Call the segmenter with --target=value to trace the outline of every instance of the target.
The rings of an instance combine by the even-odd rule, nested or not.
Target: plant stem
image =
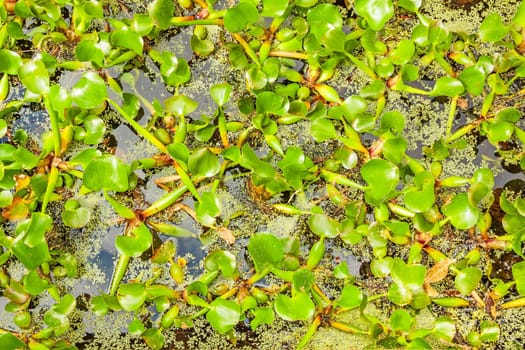
[[[307,54],[302,52],[286,51],[277,50],[273,50],[269,52],[269,56],[274,57],[292,58],[293,59],[307,60],[308,59],[308,55]]]
[[[368,335],[368,332],[362,330],[358,328],[347,323],[330,320],[330,325],[335,328],[342,331],[349,333],[355,334],[359,334]]]
[[[44,99],[44,103],[49,117],[52,131],[53,139],[54,152],[57,157],[60,155],[61,145],[61,138],[59,125],[56,113],[52,108],[48,95],[45,95],[43,99]]]
[[[332,302],[325,294],[320,288],[317,284],[314,283],[313,287],[313,291],[317,294],[319,295],[319,296],[327,306],[332,304]]]
[[[300,350],[304,348],[309,342],[318,328],[321,323],[321,316],[317,315],[304,336],[302,337],[297,346],[297,350]]]
[[[246,53],[254,62],[259,67],[260,67],[260,63],[258,59],[256,54],[246,41],[243,36],[237,33],[232,33],[232,35],[239,43],[243,48]]]
[[[269,269],[270,268],[266,267],[261,272],[254,275],[246,282],[250,285],[252,285],[253,284],[264,277],[269,273]]]
[[[120,254],[119,258],[115,267],[113,277],[111,283],[110,289],[108,294],[112,296],[113,295],[115,295],[121,281],[125,274],[131,257],[130,256],[125,254]]]
[[[171,20],[171,24],[174,26],[183,26],[204,25],[223,25],[223,20],[219,18],[211,19],[197,19],[196,20],[194,16],[189,16],[185,17],[173,17]]]
[[[174,167],[177,173],[181,178],[181,180],[184,184],[198,201],[200,201],[200,196],[191,179],[185,170],[180,166],[176,160],[174,160]]]
[[[141,214],[143,218],[151,216],[167,208],[173,204],[182,196],[189,190],[185,185],[181,185],[173,191],[168,193],[153,203],[147,208]]]
[[[325,169],[321,169],[321,175],[325,180],[339,184],[355,188],[362,191],[366,190],[367,187],[360,184],[352,180],[351,180],[345,176],[340,174],[331,172]]]
[[[113,106],[125,120],[129,124],[134,128],[137,133],[149,141],[162,152],[167,154],[167,149],[165,145],[160,141],[152,134],[138,123],[119,106],[116,102],[109,98],[106,98],[107,102]]]
[[[42,202],[41,213],[45,213],[48,204],[50,200],[50,198],[54,190],[58,179],[59,171],[54,165],[50,170],[48,177],[47,185],[45,193]]]

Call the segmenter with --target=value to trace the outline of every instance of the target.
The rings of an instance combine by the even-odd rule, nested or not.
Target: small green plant
[[[476,33],[466,33],[433,19],[420,0],[359,0],[342,4],[314,0],[221,2],[194,0],[153,0],[143,8],[118,2],[0,0],[0,296],[5,309],[0,326],[0,349],[76,349],[84,340],[82,320],[120,315],[126,319],[126,339],[140,338],[150,349],[167,348],[189,328],[207,325],[234,347],[249,324],[251,334],[261,334],[284,322],[295,332],[294,348],[313,347],[325,331],[337,330],[358,338],[362,348],[436,348],[509,346],[512,335],[504,318],[512,309],[525,306],[525,270],[522,244],[525,240],[525,210],[522,175],[525,168],[523,111],[525,1],[512,5],[514,13],[486,13]],[[87,280],[91,257],[73,244],[93,235],[98,224],[111,233],[109,253],[116,256],[103,290],[78,291]],[[414,101],[432,106],[432,118],[439,127],[428,140],[417,141],[413,134],[429,121],[412,110]],[[491,150],[471,169],[461,155],[475,141]],[[140,143],[140,157],[122,144],[112,146],[122,126]],[[197,262],[177,251],[188,239],[198,242],[205,248]],[[337,252],[356,256],[363,268],[360,275]],[[515,258],[502,274],[498,269],[501,250]],[[197,77],[215,64],[223,68],[211,81]],[[514,169],[504,175],[512,180],[501,190],[501,169]],[[144,91],[143,82],[153,83],[156,91]],[[294,230],[286,230],[282,222],[294,222]],[[104,209],[112,220],[99,222]],[[181,37],[185,47],[173,47]]]

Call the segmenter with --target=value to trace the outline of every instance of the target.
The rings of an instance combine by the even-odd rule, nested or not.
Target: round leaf
[[[170,113],[174,113],[176,115],[180,117],[186,116],[196,110],[198,106],[198,103],[192,99],[184,95],[175,95],[165,100],[166,111]]]
[[[211,177],[215,175],[219,172],[220,168],[220,162],[217,156],[207,148],[201,148],[190,155],[188,162],[189,169],[191,173],[194,177]]]
[[[352,308],[360,306],[362,302],[364,297],[362,291],[357,287],[353,285],[346,285],[343,289],[339,298],[336,302],[337,305],[346,308]]]
[[[116,237],[115,241],[115,245],[117,249],[121,254],[133,257],[138,257],[148,249],[150,248],[153,240],[150,232],[148,228],[145,224],[142,223],[138,226],[133,228],[131,232],[131,236],[125,235],[121,235]]]
[[[91,161],[85,169],[83,177],[83,182],[85,186],[93,190],[104,190],[122,192],[128,190],[128,167],[122,163],[120,159],[112,155],[105,155]]]
[[[380,200],[387,197],[393,189],[394,190],[399,181],[399,168],[389,161],[381,159],[372,159],[363,165],[360,170],[363,180],[366,181],[370,188],[367,192],[373,200]]]
[[[288,321],[307,320],[311,318],[314,314],[315,310],[315,306],[311,299],[306,293],[298,292],[292,298],[286,295],[280,294],[275,298],[274,306],[276,313],[283,319]]]
[[[431,96],[446,96],[451,97],[460,95],[464,92],[464,88],[462,82],[454,78],[448,77],[442,77],[437,80],[435,85],[434,85],[433,89],[430,93]]]
[[[0,49],[0,72],[6,73],[10,75],[16,75],[19,69],[23,64],[22,59],[18,53],[5,49]]]
[[[225,105],[228,101],[230,98],[231,90],[232,88],[230,84],[226,83],[221,83],[223,84],[217,84],[211,87],[210,89],[210,93],[213,99],[217,105],[221,107]]]
[[[239,322],[241,314],[240,305],[232,301],[227,300],[220,298],[216,298],[210,305],[210,309],[206,315],[207,319],[215,330],[221,334],[224,334],[232,330],[235,325]]]
[[[18,71],[18,76],[21,81],[26,87],[27,89],[36,94],[47,94],[49,91],[49,82],[50,84],[49,74],[44,64],[41,60],[32,60],[27,62],[20,67]]]
[[[355,0],[355,9],[358,15],[364,17],[367,21],[370,28],[376,31],[381,30],[386,23],[394,14],[394,10],[392,0]]]
[[[451,224],[455,227],[459,229],[467,229],[474,226],[477,222],[479,217],[479,209],[471,205],[468,199],[468,195],[466,193],[462,193],[455,196],[447,205],[443,207],[443,212],[450,220]]]
[[[127,284],[121,284],[117,292],[116,296],[119,303],[122,308],[126,311],[134,311],[141,307],[144,302],[145,302],[147,294],[146,293],[146,289],[144,285],[139,283],[131,283]]]
[[[257,233],[251,237],[248,246],[248,251],[254,263],[257,272],[261,272],[266,267],[275,265],[281,262],[284,256],[284,249],[282,241],[270,233]]]
[[[483,20],[479,29],[479,35],[482,41],[487,42],[493,42],[498,41],[504,38],[507,33],[509,28],[503,24],[502,20],[500,15],[496,13],[491,13]]]
[[[254,23],[258,18],[259,14],[255,6],[250,2],[242,2],[237,5],[227,10],[226,14],[224,16],[224,25],[226,29],[230,32],[235,33],[240,31],[250,24]]]
[[[471,267],[467,267],[458,272],[455,279],[455,284],[456,288],[460,293],[464,295],[469,295],[476,288],[482,277],[482,273],[479,268]]]
[[[74,86],[71,91],[71,98],[74,103],[81,108],[86,109],[93,109],[99,107],[104,101],[107,95],[107,89],[103,80],[97,73],[89,71],[85,73],[79,81]]]

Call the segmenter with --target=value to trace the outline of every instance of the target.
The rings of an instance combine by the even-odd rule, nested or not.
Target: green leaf
[[[16,75],[19,69],[23,64],[22,59],[19,54],[13,51],[5,49],[0,49],[0,72],[6,73],[10,75]]]
[[[35,296],[47,289],[49,285],[49,280],[40,278],[39,274],[38,274],[37,270],[31,270],[25,275],[23,280],[24,288],[28,293]]]
[[[280,17],[284,15],[287,8],[288,8],[289,2],[288,0],[262,0],[263,6],[262,16],[275,17]]]
[[[308,226],[313,233],[320,237],[326,237],[333,238],[338,235],[340,230],[340,226],[339,222],[331,218],[324,214],[314,214],[309,217],[308,222]]]
[[[280,110],[283,106],[285,99],[279,95],[273,92],[269,91],[263,91],[257,95],[256,105],[256,109],[257,113],[261,113],[282,114]]]
[[[471,267],[466,267],[458,272],[455,278],[455,287],[461,294],[465,295],[469,295],[477,286],[480,281],[482,276],[482,272],[479,268]]]
[[[174,14],[175,8],[174,2],[171,0],[155,0],[148,5],[148,13],[158,27],[163,30],[169,28],[171,24],[171,19]]]
[[[83,125],[86,130],[86,133],[83,140],[85,144],[94,145],[100,143],[103,139],[104,135],[106,131],[106,126],[104,121],[100,118],[96,116],[88,116],[84,121]]]
[[[145,332],[145,327],[143,323],[140,319],[136,318],[134,318],[132,322],[128,325],[128,333],[132,335],[140,335]]]
[[[311,288],[315,282],[315,277],[313,273],[309,269],[305,268],[301,268],[294,272],[292,279],[292,285],[295,290],[299,292],[303,292],[307,293]]]
[[[362,291],[357,287],[353,285],[349,284],[350,285],[345,285],[343,289],[339,298],[336,302],[336,306],[337,305],[344,308],[354,308],[360,306],[364,298]]]
[[[97,74],[94,72],[91,71],[84,73],[82,77],[73,87],[70,94],[73,102],[82,109],[93,109],[99,107],[104,101],[107,96],[107,89],[103,79]]]
[[[90,62],[95,63],[99,67],[103,66],[105,57],[103,50],[99,47],[95,41],[87,39],[84,39],[76,46],[75,51],[75,55],[78,60],[84,62]]]
[[[25,267],[31,270],[36,268],[51,258],[49,252],[47,242],[44,235],[51,230],[52,220],[48,215],[36,212],[32,214],[31,219],[20,223],[17,227],[17,236],[12,243],[11,249],[16,257],[23,263]]]
[[[111,43],[115,46],[117,46],[128,49],[134,52],[140,56],[142,55],[143,45],[143,38],[127,26],[122,26],[112,32],[110,37]]]
[[[143,223],[133,228],[130,232],[131,236],[127,235],[121,235],[116,237],[115,241],[115,245],[120,254],[121,254],[133,257],[138,257],[143,254],[146,250],[150,248],[153,240],[150,232],[147,226]]]
[[[411,315],[406,311],[402,309],[396,309],[391,315],[389,321],[391,327],[394,332],[400,331],[405,332],[409,332],[411,328],[414,321]]]
[[[473,66],[467,67],[459,74],[458,79],[463,83],[467,90],[471,95],[478,96],[483,92],[484,85],[485,83],[486,75],[483,69],[477,65]]]
[[[420,7],[421,7],[422,1],[423,0],[399,0],[399,1],[398,5],[403,8],[409,11],[413,12],[417,12]]]
[[[315,310],[315,306],[307,293],[297,292],[292,298],[286,295],[280,294],[276,297],[274,304],[275,311],[279,317],[283,319],[288,321],[307,320],[311,318],[314,314]]]
[[[515,14],[513,18],[513,23],[519,26],[524,27],[525,25],[525,3],[523,2],[521,2],[517,9]]]
[[[220,83],[222,84],[217,84],[213,85],[210,89],[210,92],[211,96],[215,102],[219,107],[223,106],[229,101],[232,88],[231,84],[225,83]]]
[[[206,40],[199,39],[196,35],[192,35],[190,42],[191,49],[195,52],[194,53],[202,57],[204,57],[208,56],[214,51],[215,47],[212,41],[205,39]]]
[[[491,192],[494,186],[494,177],[492,171],[486,168],[482,168],[475,171],[471,180],[471,185],[468,192],[469,200],[473,203],[478,203],[487,195]]]
[[[314,120],[313,121],[310,128],[310,133],[314,140],[318,142],[323,142],[337,137],[337,133],[333,124],[329,119],[320,117]]]
[[[408,63],[411,59],[415,52],[415,46],[412,40],[404,39],[397,43],[395,48],[390,52],[388,56],[391,62],[396,65],[402,66]]]
[[[0,333],[0,348],[5,349],[24,349],[27,345],[17,337],[14,335],[8,332],[2,332],[4,333]]]
[[[228,251],[222,250],[217,250],[208,255],[204,261],[205,268],[209,271],[214,271],[219,270],[222,272],[223,276],[228,278],[233,276],[237,271],[236,257]]]
[[[165,341],[165,339],[163,335],[159,329],[153,328],[149,328],[142,334],[142,338],[149,348],[153,350],[159,350],[163,349]]]
[[[93,190],[104,190],[122,192],[128,190],[128,167],[118,158],[112,155],[105,155],[91,161],[85,169],[83,177],[83,182],[85,186]]]
[[[489,128],[487,136],[489,140],[489,142],[495,145],[498,145],[498,143],[508,141],[511,137],[514,131],[514,125],[508,122],[504,121],[496,121],[490,124],[489,123]]]
[[[416,187],[407,189],[404,199],[406,207],[409,209],[416,212],[425,212],[430,209],[433,205],[435,201],[434,182],[434,178],[431,173],[427,171],[423,171],[415,176],[413,181]]]
[[[254,263],[257,273],[261,273],[261,271],[267,267],[276,266],[281,262],[284,256],[284,249],[282,241],[270,233],[255,233],[250,239],[248,246],[248,251]]]
[[[189,81],[191,77],[191,71],[187,62],[183,57],[177,57],[174,53],[168,52],[158,53],[155,51],[151,50],[150,53],[154,59],[160,63],[160,72],[163,80],[167,85],[174,86],[178,86],[183,84]]]
[[[50,81],[49,74],[42,60],[32,60],[27,62],[20,67],[18,71],[18,77],[27,89],[36,94],[46,94],[49,92],[50,86],[49,87]]]
[[[512,273],[515,283],[516,281],[516,286],[517,292],[521,295],[525,295],[525,261],[521,261],[512,265]]]
[[[65,225],[74,228],[79,228],[85,226],[89,222],[90,218],[90,213],[88,209],[79,206],[78,201],[69,198],[65,205],[65,210],[61,213],[61,217]]]
[[[190,155],[188,162],[188,166],[192,176],[197,177],[211,177],[215,175],[219,172],[220,168],[220,162],[217,156],[207,148],[201,148]]]
[[[393,137],[386,140],[383,145],[383,154],[386,159],[396,164],[400,164],[403,159],[405,152],[407,148],[407,141],[402,137]]]
[[[453,198],[450,202],[442,208],[443,213],[450,219],[451,224],[455,227],[459,229],[467,229],[473,227],[477,223],[479,216],[479,209],[471,205],[468,199],[468,195],[465,193],[460,193]]]
[[[350,123],[355,117],[367,111],[368,105],[367,101],[362,97],[358,95],[352,95],[347,98],[344,101],[341,105],[342,110],[344,115],[347,119]]]
[[[196,110],[198,106],[198,102],[184,95],[175,95],[165,100],[166,112],[173,113],[177,116],[182,117],[187,115],[191,113]]]
[[[206,318],[210,323],[215,330],[221,334],[225,334],[226,333],[233,329],[240,319],[241,314],[240,305],[232,301],[227,300],[220,298],[216,298],[210,305],[210,310],[206,313]]]
[[[479,35],[482,41],[487,42],[495,42],[500,40],[504,38],[507,33],[509,28],[503,24],[502,20],[500,15],[496,13],[491,13],[483,20],[480,26],[479,31]]]
[[[495,322],[489,321],[483,321],[480,326],[480,330],[481,340],[484,342],[495,342],[499,340],[500,334],[500,329],[499,325]]]
[[[242,2],[227,10],[224,16],[224,25],[227,30],[232,33],[236,33],[239,32],[249,25],[255,22],[259,18],[259,14],[256,8],[252,3],[248,2]]]
[[[254,317],[250,322],[250,324],[252,331],[256,329],[259,326],[265,324],[272,324],[274,321],[274,312],[272,308],[256,308],[250,311],[253,313]]]
[[[316,6],[308,11],[307,17],[307,21],[310,26],[310,30],[318,40],[327,31],[334,28],[341,29],[343,24],[343,20],[341,15],[339,11],[335,5],[326,3],[324,3]]]
[[[133,16],[131,23],[131,29],[135,32],[140,36],[145,36],[149,34],[153,28],[153,19],[152,17],[145,14],[141,14],[135,13]],[[167,6],[171,6],[169,5],[173,3],[168,1]]]
[[[213,226],[215,223],[215,218],[221,214],[221,203],[218,197],[215,193],[211,192],[203,192],[200,199],[196,207],[196,212],[197,218],[200,223],[205,226]]]
[[[456,323],[451,318],[447,317],[440,317],[436,319],[434,327],[432,333],[438,338],[450,342],[452,341],[456,334]]]
[[[394,15],[394,8],[391,0],[356,0],[354,5],[356,11],[358,15],[364,17],[367,21],[370,28],[376,31],[381,30],[389,19]]]
[[[399,181],[399,168],[389,161],[381,159],[372,159],[363,165],[360,170],[363,180],[366,181],[370,188],[366,190],[366,193],[371,200],[375,201],[385,199],[395,188]]]
[[[138,309],[142,306],[146,299],[146,289],[144,285],[140,283],[130,283],[128,284],[121,284],[118,289],[116,297],[122,309],[129,312],[134,311]]]
[[[426,269],[423,265],[415,264],[407,264],[402,260],[396,257],[392,266],[391,272],[391,276],[393,281],[406,289],[415,290],[422,287],[426,273]]]
[[[430,91],[430,96],[445,96],[452,97],[461,95],[464,91],[463,83],[457,79],[449,77],[440,77],[436,82],[431,92]]]

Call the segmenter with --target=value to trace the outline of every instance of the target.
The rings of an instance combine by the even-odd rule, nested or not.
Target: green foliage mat
[[[0,349],[154,348],[324,348],[459,348],[520,348],[525,334],[525,266],[522,243],[525,239],[523,80],[525,76],[525,2],[455,1],[437,3],[418,0],[358,0],[333,3],[314,0],[249,0],[238,2],[207,0],[156,0],[144,3],[55,0],[0,0],[0,308]]]

